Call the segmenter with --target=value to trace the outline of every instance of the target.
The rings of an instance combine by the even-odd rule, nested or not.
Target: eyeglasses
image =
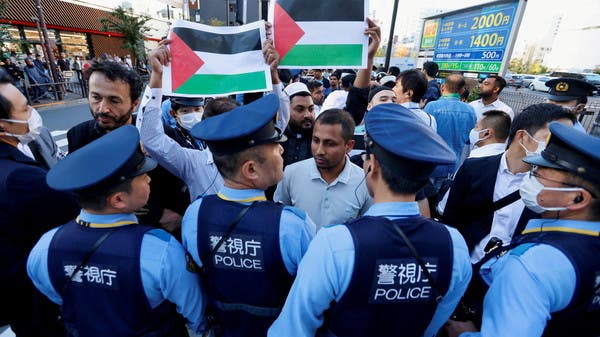
[[[531,177],[532,176],[538,179],[541,179],[559,184],[570,187],[579,188],[583,189],[587,191],[591,194],[593,198],[597,198],[596,194],[591,191],[588,189],[582,186],[570,183],[555,180],[547,178],[543,176],[534,171],[538,168],[534,167],[529,173]]]

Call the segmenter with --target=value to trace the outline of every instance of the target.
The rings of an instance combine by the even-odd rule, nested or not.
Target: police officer
[[[203,297],[198,275],[186,270],[185,251],[175,238],[163,230],[138,224],[134,211],[146,204],[150,192],[148,172],[156,166],[156,162],[142,153],[138,131],[132,126],[123,126],[79,149],[49,171],[47,181],[51,188],[62,191],[73,191],[83,209],[77,218],[44,234],[32,251],[27,262],[27,272],[37,288],[54,302],[60,305],[68,336],[188,336],[182,315],[187,319],[192,330],[199,331],[203,315]]]
[[[251,103],[205,120],[192,129],[192,135],[206,142],[224,182],[218,194],[205,196],[192,203],[186,212],[182,225],[183,244],[193,259],[202,269],[209,300],[209,312],[216,322],[213,329],[222,331],[222,336],[264,336],[282,307],[301,259],[315,233],[315,225],[304,212],[296,208],[266,201],[264,190],[280,181],[283,175],[282,142],[286,138],[274,125],[273,121],[279,106],[278,95],[270,94]]]
[[[574,123],[574,128],[582,132],[586,132],[581,123],[583,116],[582,112],[584,112],[587,101],[587,96],[591,96],[596,87],[591,84],[582,80],[573,78],[558,78],[547,81],[545,85],[550,88],[547,99],[549,103],[560,105],[573,113],[576,117],[579,116],[579,120]]]
[[[345,224],[326,226],[319,231],[304,258],[281,314],[269,330],[269,336],[377,336],[433,336],[451,314],[466,288],[471,276],[471,269],[467,246],[458,231],[421,216],[415,198],[416,192],[423,187],[436,165],[454,163],[455,155],[438,135],[409,110],[399,105],[387,103],[374,106],[365,117],[366,129],[364,163],[365,181],[375,203],[363,217]]]
[[[204,98],[188,97],[171,97],[169,100],[171,101],[169,113],[175,122],[174,126],[164,125],[165,132],[169,137],[173,139],[183,147],[200,150],[204,149],[204,145],[199,141],[193,138],[189,133],[192,127],[203,119],[204,105]]]
[[[481,332],[459,334],[465,331],[475,331],[469,322],[449,322],[450,336],[547,336],[600,336],[600,277],[600,201],[600,139],[585,134],[554,121],[550,126],[551,135],[546,149],[539,155],[524,157],[524,161],[535,167],[524,180],[520,189],[522,200],[529,209],[541,214],[541,219],[530,220],[520,238],[511,244],[512,249],[490,259],[481,268],[481,276],[490,286],[484,302]]]

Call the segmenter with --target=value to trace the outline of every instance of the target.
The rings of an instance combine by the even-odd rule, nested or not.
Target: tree
[[[537,60],[532,63],[525,62],[520,58],[514,58],[510,60],[509,66],[509,70],[513,73],[522,74],[539,74],[548,72],[548,67],[542,64]]]
[[[5,42],[11,42],[12,40],[10,34],[8,30],[8,25],[2,24],[0,24],[0,47],[2,51],[3,52],[7,51],[7,47],[5,46]],[[8,6],[8,0],[0,0],[0,18],[4,18],[4,14]]]
[[[122,34],[125,41],[123,45],[124,48],[130,49],[135,56],[135,58],[145,58],[146,54],[144,46],[144,35],[152,29],[148,27],[147,28],[146,23],[151,20],[151,17],[145,15],[135,16],[132,8],[124,8],[120,6],[111,12],[109,18],[100,18],[99,20],[103,27],[102,30],[106,32],[114,32]]]

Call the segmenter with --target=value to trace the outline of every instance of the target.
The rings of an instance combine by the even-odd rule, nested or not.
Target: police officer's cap
[[[191,135],[206,142],[211,152],[217,155],[224,155],[233,154],[258,145],[275,142],[282,142],[287,139],[279,129],[274,126],[274,119],[279,107],[279,99],[277,95],[273,94],[269,94],[258,99],[249,104],[235,108],[230,111],[207,119],[202,122],[195,125],[191,131]]]
[[[573,78],[558,78],[547,81],[545,85],[550,88],[548,99],[555,101],[569,101],[577,99],[584,96],[591,96],[593,91],[597,89],[591,84],[582,80]]]
[[[399,104],[386,103],[377,105],[365,115],[366,139],[366,145],[379,161],[399,172],[406,178],[421,181],[428,179],[436,165],[455,164],[456,156],[441,137],[412,112]]]
[[[119,184],[131,178],[138,176],[155,168],[158,163],[154,160],[145,156],[141,149],[139,132],[134,126],[129,125],[118,128],[70,154],[63,160],[58,162],[48,173],[46,179],[49,186],[54,189],[64,191],[83,191],[81,190],[108,188]]]
[[[173,103],[177,104],[181,106],[192,107],[204,106],[204,100],[203,98],[195,97],[171,97],[170,99],[172,103]]]
[[[528,156],[523,159],[526,162],[533,165],[558,169],[571,172],[585,179],[596,183],[600,183],[600,138],[588,135],[573,128],[557,122],[552,122],[549,127],[551,134],[548,140],[546,148],[542,151],[541,155]]]

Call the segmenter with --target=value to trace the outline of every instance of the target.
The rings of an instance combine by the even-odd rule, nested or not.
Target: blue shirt
[[[302,258],[315,234],[315,225],[311,219],[302,211],[293,207],[285,206],[281,214],[279,234],[281,254],[285,266],[290,275],[295,275],[299,264]],[[199,257],[199,253],[197,245],[198,221],[198,216],[202,199],[198,199],[189,206],[182,220],[182,241],[183,245],[200,268],[203,264]],[[241,190],[229,188],[224,186],[218,194],[222,199],[239,202],[248,205],[255,201],[266,200],[263,190],[247,189]]]
[[[455,172],[455,167],[458,166],[463,148],[468,140],[470,131],[473,129],[477,121],[474,109],[468,104],[461,102],[458,95],[445,95],[436,101],[430,102],[425,106],[424,111],[435,117],[437,124],[437,133],[445,140],[448,145],[455,153],[458,161],[453,165],[441,165],[436,168],[431,177],[446,177]]]
[[[459,337],[525,336],[532,337],[541,336],[552,313],[562,310],[569,304],[576,288],[576,272],[568,257],[559,250],[549,245],[542,244],[532,246],[521,245],[499,258],[494,258],[485,263],[480,270],[481,275],[490,287],[485,297],[481,332],[473,333],[463,333]],[[525,230],[551,226],[583,230],[600,231],[600,222],[590,222],[570,220],[536,219],[530,220]]]
[[[342,225],[333,225],[322,228],[314,239],[301,263],[296,278],[280,315],[268,331],[268,336],[314,336],[318,328],[322,326],[324,321],[323,313],[329,308],[332,301],[338,301],[342,298],[350,283],[354,267],[355,249],[353,240],[347,227]],[[427,328],[424,336],[434,336],[451,315],[466,289],[472,274],[472,269],[467,246],[457,230],[447,227],[453,243],[453,255],[452,278],[447,292],[437,308],[430,324]],[[391,220],[406,217],[414,216],[419,214],[418,204],[414,202],[394,202],[392,203],[376,203],[366,212],[364,216],[384,216]]]
[[[140,255],[140,265],[142,280],[142,285],[150,306],[155,308],[164,301],[168,300],[176,305],[177,311],[187,318],[190,328],[198,333],[204,329],[202,322],[204,311],[205,302],[200,280],[198,275],[190,272],[186,269],[185,258],[186,253],[181,244],[171,235],[160,229],[155,229],[147,232],[143,237]],[[49,277],[48,264],[48,252],[50,243],[58,228],[55,228],[44,234],[30,253],[27,263],[27,272],[36,287],[51,300],[59,305],[62,305],[62,296],[54,289]],[[136,214],[121,214],[99,215],[88,213],[82,210],[78,218],[84,221],[97,224],[110,224],[123,221],[128,222],[137,222]]]

